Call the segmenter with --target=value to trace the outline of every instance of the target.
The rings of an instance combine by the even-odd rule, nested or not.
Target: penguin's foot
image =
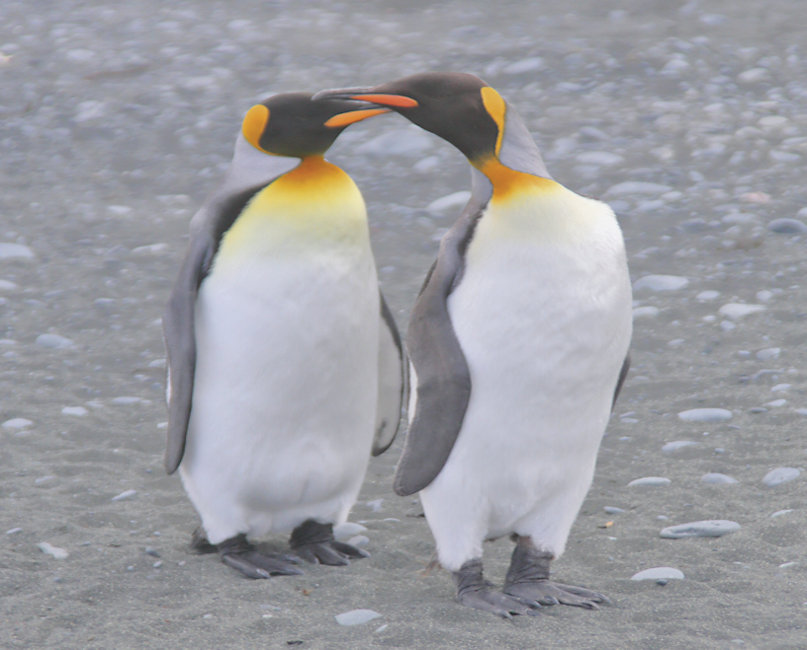
[[[529,537],[519,535],[517,544],[512,555],[511,563],[506,577],[503,593],[527,603],[537,602],[542,605],[560,604],[598,610],[599,603],[607,603],[608,599],[603,595],[585,588],[561,584],[549,580],[549,567],[554,555],[540,551],[533,545]]]
[[[265,579],[275,575],[301,575],[303,572],[295,566],[296,558],[286,555],[269,555],[258,552],[254,546],[248,542],[245,534],[240,534],[216,545],[216,549],[222,562],[237,570],[247,577],[254,579]]]
[[[294,529],[291,535],[290,544],[293,551],[304,560],[316,564],[322,564],[334,566],[348,565],[351,559],[358,559],[369,557],[369,553],[361,549],[346,543],[335,541],[332,524],[322,524],[310,519],[304,522]]]
[[[542,606],[537,602],[530,602],[526,600],[513,597],[490,589],[492,585],[483,578],[483,567],[480,559],[466,561],[453,575],[457,591],[456,599],[461,605],[489,612],[506,619],[512,619],[512,615],[537,615],[537,610]]]

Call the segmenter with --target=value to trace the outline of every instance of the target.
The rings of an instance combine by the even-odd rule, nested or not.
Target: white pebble
[[[694,537],[719,537],[736,531],[740,529],[740,525],[736,522],[727,520],[704,520],[677,525],[665,528],[660,532],[660,537],[668,539],[674,539]]]
[[[382,498],[377,499],[366,502],[366,504],[373,512],[377,512],[381,510],[384,499]]]
[[[654,306],[641,306],[633,309],[633,319],[642,318],[652,318],[658,316],[660,309]]]
[[[45,333],[38,336],[35,341],[36,345],[44,348],[53,349],[65,349],[73,346],[73,341],[66,337],[56,334]]]
[[[150,402],[139,397],[133,396],[120,396],[112,399],[110,403],[117,405],[145,404],[151,403]]]
[[[755,67],[741,72],[737,77],[737,79],[740,83],[749,84],[757,83],[768,78],[770,73],[766,68]]]
[[[65,559],[69,556],[69,552],[62,548],[54,546],[47,542],[42,542],[37,544],[37,546],[42,552],[51,556],[58,560]]]
[[[738,481],[732,477],[721,473],[708,473],[701,476],[701,481],[709,484],[718,485],[738,484]]]
[[[333,532],[334,536],[337,541],[345,541],[354,536],[367,531],[366,527],[360,524],[353,522],[345,522],[334,527]]]
[[[136,490],[132,489],[128,489],[121,493],[116,496],[111,498],[112,501],[120,501],[131,497],[137,494]]]
[[[18,285],[11,281],[5,280],[0,279],[0,291],[12,291],[18,288]]]
[[[641,278],[634,283],[633,287],[635,291],[646,289],[653,291],[673,291],[683,289],[689,284],[689,280],[683,276],[665,275],[648,275]]]
[[[81,406],[67,406],[62,408],[61,413],[65,415],[69,415],[73,416],[82,417],[87,415],[88,411],[85,407]]]
[[[766,310],[765,306],[757,304],[728,303],[719,308],[719,312],[721,315],[733,320],[737,320],[746,316]]]
[[[339,625],[346,626],[360,625],[383,616],[379,613],[369,609],[355,609],[336,615],[335,618]]]
[[[663,445],[661,451],[664,453],[672,453],[685,448],[699,445],[699,443],[694,441],[680,440],[670,442]]]
[[[720,292],[715,290],[706,290],[697,294],[696,299],[701,302],[708,302],[712,301],[716,299],[720,296]]]
[[[795,510],[791,509],[784,509],[775,512],[771,514],[771,518],[777,518],[791,513]]]
[[[773,347],[769,348],[758,350],[755,355],[757,359],[766,361],[775,359],[779,358],[781,352],[781,348]]]
[[[774,487],[793,480],[799,477],[801,471],[799,468],[787,467],[780,467],[769,471],[761,481],[768,487]]]
[[[683,411],[678,413],[679,419],[688,422],[718,422],[727,421],[732,418],[732,414],[730,410],[719,408],[697,408]]]
[[[1,426],[6,429],[16,430],[20,430],[32,426],[33,422],[27,419],[23,418],[13,418],[3,422]]]
[[[678,569],[670,567],[653,567],[655,568],[646,569],[635,574],[631,578],[631,580],[641,581],[642,580],[659,580],[684,579],[684,574]]]
[[[4,242],[0,242],[0,260],[23,259],[33,259],[34,255],[31,249],[27,246],[21,244]]]
[[[764,405],[768,407],[778,408],[787,404],[787,400],[785,399],[779,399],[768,402],[767,401]]]
[[[470,197],[470,192],[466,191],[458,191],[435,200],[428,204],[425,209],[429,212],[434,213],[440,213],[444,211],[462,208],[468,201]]]
[[[529,57],[505,66],[501,71],[505,74],[521,74],[541,69],[543,66],[543,59],[539,57]]]
[[[626,181],[617,184],[609,188],[605,193],[609,195],[620,196],[638,194],[662,194],[673,189],[669,186],[656,183],[639,181]]]
[[[649,486],[654,487],[667,486],[671,484],[671,480],[664,477],[660,477],[650,476],[636,479],[628,483],[628,487],[642,487]]]

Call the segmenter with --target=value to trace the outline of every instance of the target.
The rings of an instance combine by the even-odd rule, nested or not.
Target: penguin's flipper
[[[612,409],[614,407],[626,378],[630,367],[630,355],[628,354],[625,359],[621,368],[620,371],[615,389],[612,402]]]
[[[449,296],[461,279],[464,265],[464,253],[481,213],[481,206],[471,201],[460,218],[442,240],[437,259],[429,272],[413,309],[407,334],[407,348],[412,365],[410,376],[415,399],[414,413],[410,413],[407,437],[396,472],[393,487],[397,494],[404,496],[418,492],[430,484],[442,469],[452,449],[461,428],[471,392],[471,380],[466,360],[452,325],[447,304]]]
[[[195,307],[199,286],[208,269],[215,251],[214,241],[211,237],[197,236],[191,238],[189,248],[170,296],[163,319],[163,331],[167,357],[167,380],[168,426],[166,454],[164,459],[166,472],[171,475],[180,464],[184,453],[187,429],[190,416],[196,357],[194,326]]]
[[[392,314],[382,294],[380,296],[379,361],[379,379],[375,434],[373,442],[372,455],[377,456],[386,451],[393,441],[400,427],[401,411],[406,395],[406,382],[407,362],[400,336]]]

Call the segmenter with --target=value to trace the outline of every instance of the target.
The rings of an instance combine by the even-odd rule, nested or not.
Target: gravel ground
[[[807,564],[805,560],[807,424],[806,284],[807,26],[800,3],[782,0],[647,1],[553,3],[468,0],[441,2],[129,2],[4,0],[0,30],[0,356],[0,645],[13,648],[309,647],[796,648],[806,645]],[[416,500],[395,497],[389,485],[401,442],[372,463],[351,520],[365,526],[371,558],[344,568],[305,567],[305,576],[248,582],[210,556],[190,555],[186,544],[197,520],[177,478],[164,476],[163,354],[159,318],[185,244],[188,220],[227,165],[243,111],[270,92],[373,84],[414,72],[439,69],[475,72],[519,109],[538,140],[552,174],[571,189],[609,201],[621,217],[637,301],[632,369],[601,450],[597,475],[555,575],[608,593],[614,604],[595,612],[559,607],[509,623],[456,605],[448,573],[425,570],[434,549]],[[469,175],[458,152],[394,115],[348,129],[329,155],[352,175],[366,196],[382,284],[402,328],[439,238],[458,213]],[[485,550],[489,577],[501,582],[511,546],[503,539]],[[721,537],[669,538],[660,530],[704,520],[722,522],[699,529]],[[341,626],[334,616],[361,607],[382,615],[362,625]],[[657,580],[630,580],[639,570],[675,568],[685,577]]]

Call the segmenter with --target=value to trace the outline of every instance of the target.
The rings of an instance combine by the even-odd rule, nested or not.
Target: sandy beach
[[[11,648],[807,648],[807,282],[807,188],[807,23],[800,3],[714,0],[551,3],[460,1],[428,2],[131,2],[5,0],[0,35],[0,519],[0,646]],[[426,69],[472,71],[493,86],[522,114],[559,183],[612,204],[625,234],[635,298],[633,365],[602,444],[594,482],[573,529],[565,555],[553,564],[555,578],[604,592],[613,603],[593,612],[558,605],[510,622],[457,605],[449,573],[427,569],[435,549],[417,498],[398,498],[390,488],[403,437],[371,464],[351,518],[372,557],[338,568],[304,565],[305,575],[250,582],[209,555],[193,555],[187,546],[198,519],[176,476],[166,476],[162,464],[166,420],[160,316],[184,250],[189,219],[226,169],[242,115],[256,100],[275,92],[374,84]],[[392,114],[354,126],[342,135],[327,157],[350,173],[365,195],[381,284],[402,331],[440,237],[461,211],[469,185],[467,165],[458,151]],[[733,531],[718,537],[662,538],[664,528],[719,519]],[[512,545],[501,539],[485,546],[486,577],[501,585]],[[342,626],[334,617],[357,608],[380,614],[365,624]],[[631,580],[640,570],[676,568],[684,578]],[[280,551],[287,541],[277,536],[262,543]]]

